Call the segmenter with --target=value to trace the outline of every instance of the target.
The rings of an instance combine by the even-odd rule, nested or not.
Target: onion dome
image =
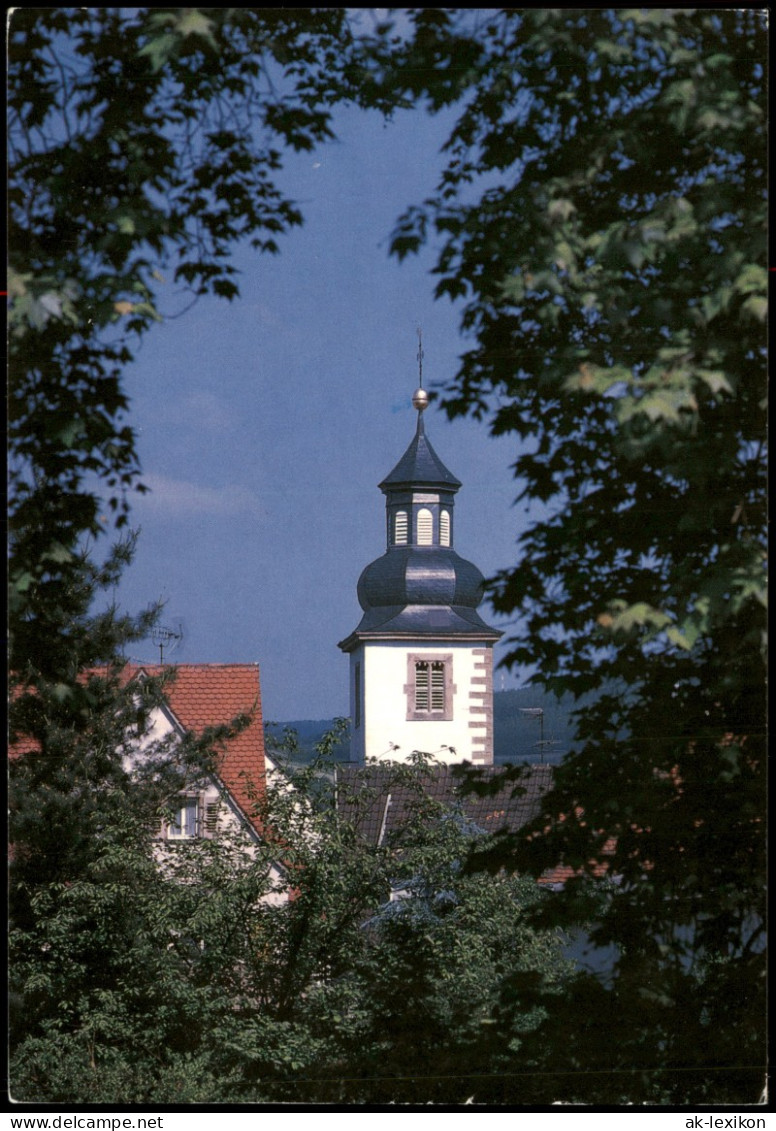
[[[366,567],[358,581],[358,599],[363,610],[390,605],[446,605],[476,608],[482,600],[484,579],[478,568],[451,550],[408,547],[389,551]]]

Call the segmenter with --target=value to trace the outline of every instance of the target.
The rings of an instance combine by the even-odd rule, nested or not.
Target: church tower
[[[420,750],[447,764],[466,761],[484,766],[493,763],[493,646],[502,634],[488,626],[476,612],[483,595],[483,576],[477,568],[454,551],[454,498],[462,484],[440,461],[425,434],[423,415],[429,397],[421,386],[412,398],[418,413],[416,434],[400,461],[379,485],[386,498],[387,551],[364,569],[358,583],[358,598],[364,614],[357,628],[338,646],[350,655],[351,759],[361,763],[366,757],[401,761]]]

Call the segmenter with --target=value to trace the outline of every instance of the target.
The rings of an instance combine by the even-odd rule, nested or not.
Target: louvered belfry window
[[[446,510],[440,510],[440,545],[446,547],[450,546],[450,513]]]
[[[432,712],[440,712],[444,710],[445,704],[445,682],[444,665],[441,663],[431,663],[431,708]]]
[[[407,714],[407,721],[449,721],[453,719],[456,688],[453,679],[453,653],[407,653],[407,682],[403,689],[406,695]]]
[[[394,522],[394,544],[399,545],[403,545],[407,544],[408,538],[408,516],[407,511],[401,510],[396,512]]]
[[[445,667],[443,662],[435,662],[421,661],[415,663],[415,710],[442,713],[445,709]]]
[[[426,508],[421,508],[417,513],[417,545],[431,545],[433,541],[433,516],[431,511]]]

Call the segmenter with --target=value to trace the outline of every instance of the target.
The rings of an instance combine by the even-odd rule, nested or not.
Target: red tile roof
[[[264,729],[261,709],[259,664],[203,664],[174,664],[174,678],[165,689],[165,698],[176,719],[186,731],[199,732],[206,728],[229,724],[237,715],[250,714],[250,723],[235,736],[226,740],[219,754],[217,764],[218,774],[224,786],[256,831],[262,832],[260,822],[254,811],[257,797],[263,796],[265,781]],[[127,680],[139,677],[144,672],[149,676],[156,677],[171,669],[157,665],[128,664],[125,670]]]
[[[581,874],[581,870],[567,865],[558,865],[544,873],[538,879],[539,883],[548,885],[563,884],[569,880]],[[598,879],[609,875],[609,864],[607,860],[591,860],[590,863],[593,875]],[[616,841],[615,837],[609,837],[601,850],[603,856],[609,856],[614,853],[616,846]]]
[[[250,722],[241,732],[225,741],[218,755],[217,768],[219,777],[234,801],[255,830],[261,834],[261,824],[254,811],[256,799],[264,794],[266,766],[258,664],[180,664],[172,666],[133,663],[124,666],[122,679],[127,683],[144,673],[155,678],[168,671],[174,671],[175,677],[165,689],[165,698],[173,714],[184,730],[199,732],[206,728],[226,725],[239,715],[250,714]],[[9,747],[9,756],[13,758],[39,751],[38,740],[21,735]],[[17,688],[11,694],[20,694]]]

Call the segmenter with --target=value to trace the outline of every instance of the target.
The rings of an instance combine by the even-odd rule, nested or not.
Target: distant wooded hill
[[[494,693],[494,758],[497,763],[531,761],[557,762],[570,750],[574,735],[570,717],[574,702],[573,697],[567,696],[559,699],[537,688],[527,688]]]
[[[557,762],[568,752],[573,738],[573,729],[569,719],[573,704],[572,697],[558,699],[533,687],[494,693],[494,739],[496,763],[531,761]],[[267,723],[268,751],[271,755],[273,743],[281,740],[286,729],[296,732],[298,751],[291,756],[293,761],[306,762],[314,757],[316,743],[333,727],[334,719],[323,720],[295,720],[286,723]],[[334,751],[334,757],[340,761],[348,761],[349,751],[347,742],[341,742]]]

